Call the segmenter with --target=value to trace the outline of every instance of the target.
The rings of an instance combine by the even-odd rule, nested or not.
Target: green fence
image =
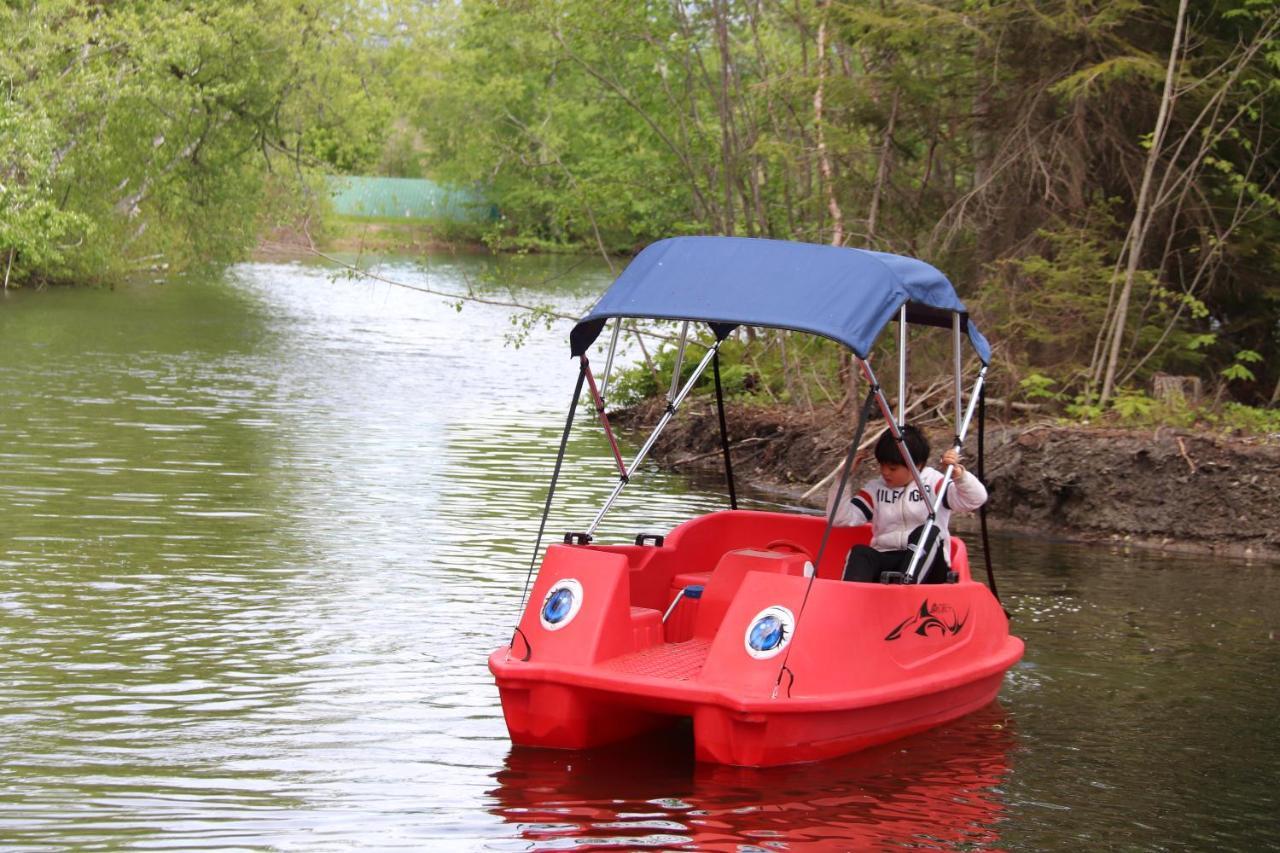
[[[335,210],[339,214],[357,217],[423,219],[461,223],[479,223],[495,220],[498,215],[497,208],[475,192],[443,187],[429,180],[404,178],[348,176],[329,176],[327,180]]]

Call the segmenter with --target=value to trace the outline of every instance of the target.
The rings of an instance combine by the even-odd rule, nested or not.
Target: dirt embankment
[[[1170,429],[1141,430],[1033,425],[988,426],[985,476],[991,494],[989,519],[994,526],[1079,539],[1117,541],[1172,550],[1222,554],[1271,560],[1280,558],[1280,441],[1226,436]],[[825,409],[809,412],[730,404],[728,418],[736,480],[818,507],[824,502],[828,487],[812,488],[841,463],[852,435],[854,413]],[[653,449],[655,462],[678,469],[724,472],[714,404],[690,400]],[[662,404],[652,402],[615,414],[615,423],[646,429],[655,422]],[[949,439],[942,431],[930,435],[935,460]],[[860,483],[875,474],[869,463],[853,478]],[[976,437],[966,447],[968,461],[974,465]]]

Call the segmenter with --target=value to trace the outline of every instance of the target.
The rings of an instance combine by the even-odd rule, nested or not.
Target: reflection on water
[[[1028,654],[1007,680],[1001,706],[916,739],[837,761],[761,772],[692,767],[686,731],[594,754],[512,752],[485,657],[510,634],[575,372],[562,326],[507,347],[511,310],[495,305],[454,306],[433,296],[329,278],[314,266],[254,263],[218,280],[139,285],[115,291],[15,292],[0,300],[0,662],[0,848],[20,850],[155,848],[330,849],[548,849],[665,844],[693,849],[1046,849],[1079,847],[1254,850],[1280,844],[1275,834],[1280,587],[1277,568],[1013,539],[996,540],[1002,587]],[[540,259],[446,259],[390,272],[441,288],[509,296],[503,282],[531,282],[518,297],[575,312],[606,282],[600,264]],[[725,505],[722,494],[649,470],[625,491],[600,531],[607,542],[665,530],[689,515]],[[568,470],[547,530],[583,529],[611,488],[615,477],[600,429],[581,418],[569,448]]]
[[[878,850],[908,846],[918,849],[997,849],[1005,806],[998,789],[1004,781],[1014,740],[1009,718],[997,704],[946,727],[858,754],[817,764],[759,770],[693,764],[691,730],[686,728],[587,753],[513,748],[499,774],[495,812],[518,828],[523,844],[494,845],[494,849],[528,850],[664,848],[712,851],[823,850]]]

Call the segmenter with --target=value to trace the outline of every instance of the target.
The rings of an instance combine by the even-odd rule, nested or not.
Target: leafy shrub
[[[1151,416],[1156,406],[1156,401],[1142,392],[1123,392],[1114,398],[1112,402],[1112,407],[1123,420],[1127,421],[1144,420]]]
[[[1056,394],[1049,389],[1056,384],[1055,380],[1042,374],[1034,372],[1019,381],[1019,386],[1022,390],[1025,397],[1030,400],[1055,398]]]
[[[1223,428],[1230,431],[1241,431],[1252,434],[1260,434],[1273,436],[1280,435],[1280,410],[1254,407],[1236,403],[1228,403],[1214,419]]]

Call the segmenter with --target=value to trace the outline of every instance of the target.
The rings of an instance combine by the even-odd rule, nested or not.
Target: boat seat
[[[633,649],[637,651],[657,645],[662,644],[664,640],[664,630],[662,622],[662,613],[656,609],[632,606],[630,610],[632,627]]]
[[[676,575],[673,579],[671,587],[674,591],[691,586],[701,586],[705,588],[711,576],[711,572],[691,572]]]
[[[691,572],[676,575],[673,579],[668,593],[670,603],[664,627],[666,643],[684,642],[692,638],[698,609],[702,594],[711,576],[711,572]]]
[[[706,583],[698,610],[694,632],[694,637],[709,639],[714,636],[747,572],[751,571],[802,576],[809,558],[806,554],[767,550],[742,549],[727,552],[723,555]]]

